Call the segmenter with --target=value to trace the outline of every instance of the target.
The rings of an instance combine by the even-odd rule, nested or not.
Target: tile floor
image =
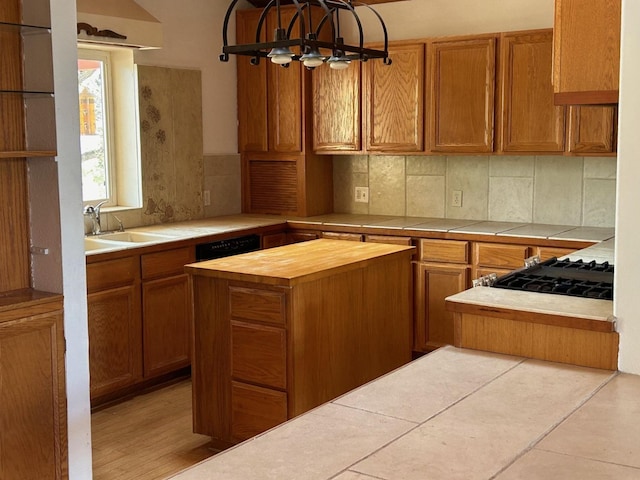
[[[606,371],[446,347],[315,409],[268,432],[207,460],[177,475],[174,479],[187,480],[207,478],[242,479],[334,479],[338,480],[485,479],[640,479],[640,428],[640,377]]]

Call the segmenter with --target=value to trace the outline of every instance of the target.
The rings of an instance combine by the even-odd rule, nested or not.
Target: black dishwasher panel
[[[225,257],[233,255],[254,251],[260,249],[260,236],[254,234],[240,237],[204,243],[196,245],[196,261],[201,261]]]

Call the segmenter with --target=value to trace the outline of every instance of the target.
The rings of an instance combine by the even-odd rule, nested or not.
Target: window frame
[[[85,46],[78,46],[78,59],[94,60],[102,62],[103,102],[105,154],[106,197],[104,198],[89,200],[83,200],[83,205],[94,204],[106,200],[105,207],[113,207],[118,205],[118,191],[116,182],[118,166],[116,161],[115,130],[113,92],[112,65],[112,52],[106,49],[88,48]]]
[[[137,68],[134,59],[134,52],[131,48],[82,41],[77,43],[77,56],[81,59],[83,52],[100,52],[109,57],[110,92],[108,92],[110,104],[109,116],[111,135],[109,141],[111,169],[109,179],[110,199],[103,207],[103,211],[114,212],[143,208],[143,198],[138,90]],[[82,201],[85,206],[97,201]]]

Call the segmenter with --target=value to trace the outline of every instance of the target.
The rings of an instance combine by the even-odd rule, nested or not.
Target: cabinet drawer
[[[146,254],[142,255],[141,259],[142,277],[144,279],[160,276],[165,276],[184,273],[184,265],[195,262],[195,253],[193,247],[185,247],[161,252]]]
[[[285,313],[285,294],[280,292],[239,287],[229,287],[230,314],[232,318],[238,319],[253,320],[261,322],[284,325],[286,316]]]
[[[366,242],[390,244],[406,246],[412,246],[411,237],[392,236],[384,235],[365,235],[365,240]]]
[[[269,429],[287,420],[287,397],[286,393],[233,381],[231,388],[231,435],[236,440],[245,440]]]
[[[483,243],[476,243],[474,251],[474,261],[475,265],[488,267],[507,268],[514,269],[524,267],[524,261],[528,256],[529,249],[527,246],[515,245],[507,245]]]
[[[359,234],[352,233],[330,232],[322,232],[321,238],[324,238],[338,240],[354,241],[361,242],[363,239],[363,235]]]
[[[284,329],[269,326],[231,322],[231,364],[232,376],[237,379],[281,389],[286,389],[286,333]]]
[[[571,248],[572,249],[557,247],[546,247],[542,246],[535,248],[535,254],[540,257],[541,261],[544,261],[554,257],[560,258],[573,252],[577,249]]]
[[[124,258],[88,264],[86,268],[87,282],[87,290],[90,292],[131,284],[140,278],[139,256],[133,256]]]
[[[468,242],[464,241],[444,240],[421,239],[419,242],[419,260],[425,262],[435,262],[458,263],[465,264],[469,263],[468,248]]]

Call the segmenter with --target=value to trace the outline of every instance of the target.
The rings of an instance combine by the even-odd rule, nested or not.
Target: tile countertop
[[[494,478],[498,480],[563,478],[585,480],[607,478],[640,479],[640,430],[628,427],[640,423],[637,399],[640,394],[640,377],[619,373],[455,348],[444,347],[267,432],[206,460],[174,476],[174,480],[218,479],[233,480],[269,479],[402,480],[424,479],[469,480]]]
[[[311,217],[285,217],[272,215],[238,214],[189,221],[128,228],[127,231],[159,234],[168,237],[155,242],[160,243],[232,232],[291,222],[302,229],[304,225],[325,226],[329,229],[336,226],[357,228],[384,229],[403,231],[409,236],[413,232],[449,232],[453,233],[527,237],[550,239],[598,242],[612,238],[614,234],[614,228],[582,227],[563,225],[549,225],[455,219],[347,214],[330,214]],[[123,246],[118,249],[133,248],[141,245],[132,244],[127,247]],[[101,253],[101,251],[90,251],[86,254]]]

